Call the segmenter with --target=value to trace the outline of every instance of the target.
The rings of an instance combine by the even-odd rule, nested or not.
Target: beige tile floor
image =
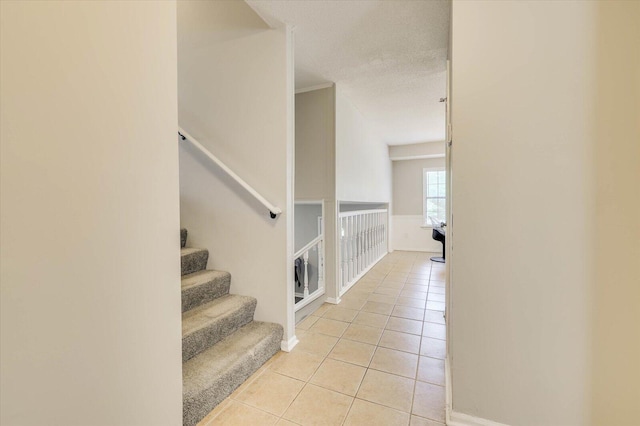
[[[444,366],[446,330],[443,318],[445,287],[444,282],[444,265],[430,262],[431,253],[401,252],[396,251],[386,256],[344,295],[339,305],[324,304],[297,325],[296,332],[300,342],[290,353],[280,352],[275,356],[203,420],[198,426],[225,425],[383,425],[440,426],[444,424],[445,409]]]

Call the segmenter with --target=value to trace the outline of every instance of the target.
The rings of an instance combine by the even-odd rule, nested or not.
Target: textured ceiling
[[[400,144],[424,141],[442,141],[445,137],[445,107],[439,100],[446,93],[446,60],[448,43],[450,2],[437,0],[422,1],[386,0],[340,0],[332,1],[310,0],[247,0],[248,4],[273,27],[283,23],[294,25],[296,80],[296,89],[334,81],[340,89],[355,105],[365,118],[371,120],[385,143]]]

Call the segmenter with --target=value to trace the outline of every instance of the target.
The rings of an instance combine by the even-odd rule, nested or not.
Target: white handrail
[[[386,213],[388,209],[371,209],[369,210],[357,210],[353,211],[341,212],[339,213],[339,217],[346,217],[355,216],[368,213]]]
[[[294,255],[294,259],[297,258],[305,252],[309,250],[320,242],[323,238],[323,234],[322,234],[317,237],[304,246],[303,248],[297,251]]]
[[[252,187],[214,155],[202,145],[192,136],[181,128],[179,128],[178,134],[182,140],[188,140],[191,144],[197,148],[212,161],[259,201],[269,210],[271,219],[275,219],[282,211],[279,207],[275,206],[268,201]]]

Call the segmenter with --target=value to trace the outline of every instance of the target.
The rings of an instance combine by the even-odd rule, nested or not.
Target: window
[[[432,217],[441,222],[446,222],[446,174],[445,170],[437,169],[423,169],[424,180],[423,183],[423,206],[424,224],[431,227],[431,221],[428,217]]]

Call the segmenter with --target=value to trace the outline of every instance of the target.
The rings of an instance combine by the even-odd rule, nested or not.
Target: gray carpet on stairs
[[[189,274],[205,269],[207,264],[209,254],[207,249],[191,248],[181,248],[181,273],[183,276]]]
[[[206,270],[209,254],[207,249],[186,248],[187,230],[181,229],[182,308],[183,350],[183,425],[194,426],[279,350],[284,328],[278,324],[253,321],[257,300],[251,297],[229,294],[231,276],[228,272]]]
[[[226,295],[184,313],[182,317],[182,353],[184,362],[231,334],[241,327],[252,321],[257,303],[256,299],[246,296]]]
[[[186,275],[182,277],[182,312],[185,312],[198,306],[211,301],[228,293],[230,286],[231,276],[228,272],[211,270],[203,270]]]
[[[183,425],[190,426],[194,425],[206,415],[256,371],[279,350],[283,332],[281,325],[253,321],[219,343],[183,364]]]

